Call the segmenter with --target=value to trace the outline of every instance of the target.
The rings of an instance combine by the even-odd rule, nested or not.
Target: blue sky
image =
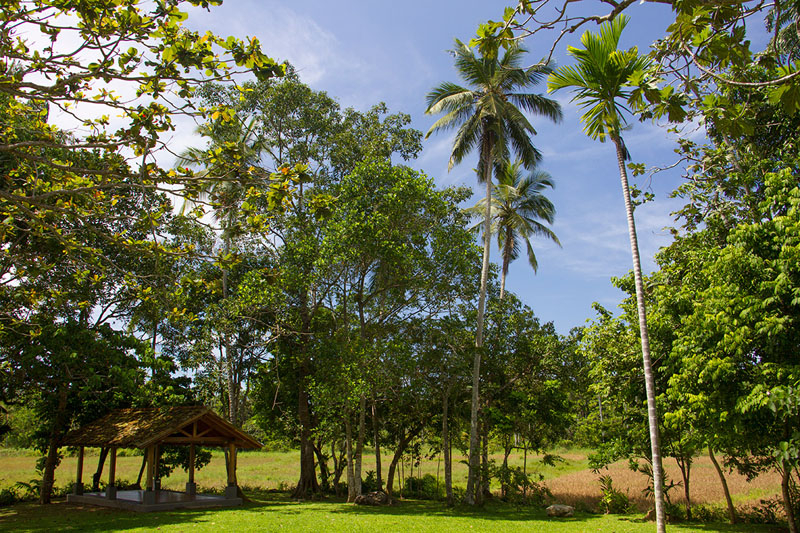
[[[426,132],[436,118],[424,114],[426,92],[443,81],[460,82],[448,52],[455,37],[468,42],[480,22],[501,18],[508,1],[478,0],[336,1],[310,0],[290,3],[265,0],[229,0],[209,13],[199,10],[190,14],[189,26],[211,30],[220,35],[257,36],[267,54],[279,60],[289,60],[298,70],[302,80],[316,90],[325,90],[344,106],[364,110],[381,101],[386,102],[391,112],[410,113],[413,127]],[[625,274],[631,267],[630,251],[614,146],[592,141],[581,132],[580,112],[567,93],[556,93],[565,114],[563,122],[556,126],[534,116],[533,123],[538,132],[533,142],[545,156],[540,166],[554,177],[556,189],[548,194],[558,210],[553,229],[562,242],[563,249],[547,241],[533,241],[540,268],[535,276],[524,257],[512,264],[506,285],[545,321],[553,321],[561,334],[593,317],[592,301],[614,308],[623,295],[610,284],[609,277]],[[656,200],[636,210],[644,271],[652,271],[654,252],[671,241],[665,227],[671,224],[670,212],[681,205],[667,196],[680,182],[680,168],[635,181],[656,195]],[[453,137],[436,133],[425,141],[421,157],[409,164],[429,175],[441,186],[460,184],[476,187],[471,159],[448,173],[446,169]],[[659,126],[635,122],[624,138],[635,161],[645,163],[648,168],[670,166],[676,161],[674,135]],[[662,5],[636,5],[629,13],[632,19],[623,35],[622,47],[636,45],[645,52],[653,39],[661,36],[672,15]],[[548,51],[552,34],[537,41],[525,41],[532,64]],[[579,33],[561,42],[554,56],[557,64],[570,64],[565,48],[579,43]],[[684,135],[703,137],[701,131],[686,131]],[[497,261],[498,251],[493,248],[493,261]],[[536,92],[547,92],[543,83]]]

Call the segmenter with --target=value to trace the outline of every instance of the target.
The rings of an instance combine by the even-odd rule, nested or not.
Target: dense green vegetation
[[[673,2],[674,22],[650,52],[617,49],[632,0],[599,3],[613,11],[543,22],[537,10],[544,0],[523,0],[500,21],[483,24],[470,45],[456,40],[455,64],[468,88],[446,81],[428,94],[428,113],[443,114],[430,131],[456,129],[450,163],[473,160],[486,193],[477,208],[465,209],[472,192],[463,188],[437,188],[435,180],[411,165],[422,149],[422,133],[410,127],[410,117],[379,102],[366,110],[342,109],[333,96],[304,85],[292,67],[264,56],[257,41],[188,31],[180,4],[212,8],[217,0],[6,2],[0,10],[0,429],[4,445],[38,450],[40,504],[51,503],[65,432],[119,407],[206,403],[266,443],[299,450],[292,498],[355,497],[374,488],[391,494],[409,482],[403,464],[442,456],[442,496],[449,507],[498,499],[532,507],[447,508],[421,502],[374,512],[334,503],[302,506],[296,516],[318,529],[340,516],[356,517],[355,529],[503,527],[541,527],[543,490],[526,458],[564,442],[592,448],[588,461],[598,469],[625,458],[648,481],[659,531],[670,517],[692,518],[692,466],[707,455],[724,489],[730,523],[739,520],[725,475],[778,476],[782,519],[796,533],[800,506],[800,362],[800,247],[798,11],[794,2]],[[561,336],[504,286],[508,265],[525,241],[529,264],[538,266],[529,236],[557,237],[547,226],[556,209],[541,193],[554,182],[534,172],[540,157],[530,114],[560,120],[559,104],[528,89],[547,79],[549,91],[575,89],[588,136],[615,145],[631,240],[633,271],[612,281],[628,294],[618,315],[598,305],[593,323]],[[678,142],[687,180],[673,194],[686,203],[675,215],[672,244],[658,252],[656,273],[641,273],[634,217],[636,203],[650,199],[629,188],[628,173],[643,174],[646,162],[634,163],[622,137],[630,116],[678,127],[691,122],[705,127],[706,139]],[[591,21],[605,23],[569,51],[578,63],[552,70],[547,60],[532,66],[520,40],[563,23],[573,32]],[[275,509],[296,508],[284,496],[261,495],[265,500],[238,511],[164,515],[177,526],[203,516],[270,529]],[[167,143],[178,116],[199,120],[195,146],[174,157]],[[648,525],[580,514],[558,527],[639,531]],[[605,510],[628,508],[609,478],[605,483]],[[753,50],[746,30],[755,26],[770,33],[764,49]],[[488,259],[495,233],[504,257],[499,274]],[[475,211],[482,217],[483,254],[470,229]],[[460,456],[468,457],[465,487],[452,477]],[[96,518],[75,513],[75,528],[96,529]],[[678,466],[680,479],[663,476],[661,458]],[[52,516],[43,510],[30,529],[44,528]],[[32,515],[28,507],[4,511],[7,517]],[[177,469],[183,458],[173,454],[163,467]],[[670,501],[682,489],[683,509]],[[129,525],[147,528],[150,517]]]

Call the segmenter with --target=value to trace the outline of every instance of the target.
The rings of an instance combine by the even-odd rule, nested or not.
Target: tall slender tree
[[[259,165],[264,146],[262,140],[257,136],[255,117],[247,120],[235,113],[231,119],[213,121],[200,127],[199,132],[209,140],[206,149],[190,148],[178,157],[180,164],[202,167],[199,189],[189,196],[198,204],[209,203],[213,211],[214,218],[219,224],[222,247],[221,253],[222,277],[222,300],[229,297],[228,263],[230,259],[232,242],[240,232],[240,205],[245,201],[248,189],[259,175],[263,176],[267,174]],[[238,425],[239,399],[240,394],[239,385],[234,378],[234,348],[231,341],[232,331],[220,331],[220,350],[225,368],[228,398],[228,417],[231,423]]]
[[[625,162],[630,158],[620,133],[627,124],[624,117],[625,103],[632,103],[637,94],[630,82],[632,76],[647,69],[651,59],[639,55],[636,46],[624,51],[618,50],[619,39],[628,19],[624,14],[613,20],[602,25],[599,35],[586,31],[581,38],[583,49],[570,47],[567,52],[577,60],[577,65],[558,68],[548,79],[548,90],[552,92],[564,88],[574,88],[573,101],[578,102],[586,111],[581,118],[586,135],[603,142],[609,137],[615,146],[627,219],[631,249],[648,410],[648,419],[653,469],[656,518],[659,533],[665,532],[665,518],[662,465],[654,380],[651,360],[640,258],[632,204]]]
[[[492,191],[492,172],[495,161],[507,159],[509,151],[513,151],[528,168],[540,161],[541,155],[529,138],[537,133],[523,111],[544,116],[554,121],[560,121],[562,117],[558,102],[538,94],[518,92],[538,84],[552,70],[547,64],[538,64],[528,68],[521,67],[526,50],[514,43],[509,44],[500,57],[498,43],[488,43],[479,56],[467,45],[456,39],[453,52],[457,72],[470,87],[463,87],[451,82],[444,82],[427,95],[427,114],[445,113],[428,131],[427,136],[438,130],[457,129],[449,164],[450,169],[477,148],[479,152],[479,183],[485,184],[487,200],[484,221],[484,235],[490,235],[491,215],[489,199]],[[473,376],[468,483],[464,501],[474,505],[475,477],[478,470],[478,435],[477,431],[481,351],[483,336],[487,281],[489,270],[490,240],[485,238],[478,307]]]
[[[491,234],[496,236],[502,260],[500,299],[504,296],[506,279],[510,263],[519,257],[523,241],[525,244],[529,263],[535,273],[538,269],[538,262],[530,240],[534,236],[541,236],[553,241],[560,246],[560,241],[553,231],[543,224],[539,220],[552,224],[555,216],[555,206],[542,192],[547,188],[554,188],[552,177],[546,172],[534,168],[525,174],[521,160],[512,163],[504,162],[496,173],[497,183],[493,188],[491,199]],[[480,214],[485,212],[486,199],[482,198],[469,212]]]

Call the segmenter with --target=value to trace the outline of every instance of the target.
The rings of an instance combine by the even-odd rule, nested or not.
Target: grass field
[[[68,505],[60,502],[44,508],[33,504],[20,504],[7,508],[0,508],[0,530],[24,532],[66,531],[97,532],[115,531],[138,532],[151,531],[180,532],[252,531],[271,532],[399,532],[420,531],[443,532],[523,532],[572,533],[577,532],[652,533],[654,524],[633,516],[594,515],[577,512],[574,518],[549,519],[542,509],[498,504],[491,504],[479,509],[459,507],[449,509],[440,503],[407,500],[396,506],[375,508],[350,505],[334,499],[317,502],[294,502],[283,493],[254,492],[249,495],[253,501],[239,508],[212,510],[191,510],[144,514]],[[675,524],[668,529],[677,532],[750,532],[757,533],[778,532],[781,528],[748,524],[735,527],[724,524]]]
[[[290,500],[285,491],[297,481],[298,452],[246,452],[239,454],[238,481],[253,502],[239,509],[183,511],[146,515],[68,505],[62,501],[47,507],[30,504],[19,504],[0,509],[0,530],[33,531],[147,531],[158,529],[165,531],[275,530],[294,531],[416,531],[602,531],[625,532],[653,531],[653,524],[639,520],[642,514],[620,517],[578,513],[574,519],[556,521],[547,518],[541,509],[494,502],[481,509],[447,508],[440,502],[425,502],[406,499],[397,507],[375,509],[349,505],[331,497],[319,502],[298,503]],[[557,453],[563,458],[553,466],[543,466],[537,457],[528,456],[528,471],[540,471],[557,502],[577,505],[577,509],[592,509],[600,498],[599,475],[589,470],[585,450],[563,450]],[[727,479],[738,507],[758,504],[760,499],[778,496],[780,488],[777,476],[763,476],[749,483],[741,476],[730,474]],[[691,489],[693,503],[722,506],[722,497],[716,473],[707,457],[698,457],[694,465]],[[35,455],[5,451],[0,454],[0,488],[12,486],[19,481],[27,482],[35,478]],[[640,493],[646,482],[644,475],[629,470],[627,464],[617,463],[601,474],[611,474],[617,488],[627,493],[641,511],[649,506]],[[224,460],[221,452],[215,452],[210,465],[197,472],[196,479],[200,488],[222,488],[225,480]],[[748,524],[732,528],[724,524],[674,525],[674,531],[781,531],[773,528]],[[435,457],[414,467],[407,461],[403,466],[403,477],[431,474],[443,483],[442,463]],[[120,456],[117,468],[118,479],[136,480],[142,456]],[[76,457],[66,457],[56,472],[56,485],[65,486],[75,479]],[[179,469],[163,481],[162,487],[181,490],[188,476]],[[84,481],[90,480],[97,463],[97,453],[89,453],[84,464]],[[464,487],[466,479],[466,466],[459,462],[454,465],[454,484]],[[364,475],[374,468],[374,454],[365,453]],[[670,479],[681,479],[673,462],[664,464]],[[673,503],[683,502],[683,488],[678,486],[671,494]],[[522,455],[512,455],[510,464],[522,466]],[[383,459],[385,477],[390,457]],[[499,464],[502,456],[493,457]]]
[[[269,490],[286,488],[296,484],[298,475],[299,452],[251,452],[245,451],[238,454],[237,474],[240,485]],[[35,467],[37,456],[25,453],[0,453],[0,488],[9,486],[19,481],[27,482],[36,477]],[[561,455],[565,459],[552,466],[542,465],[535,456],[528,456],[528,471],[539,471],[547,480],[573,472],[578,472],[587,469],[586,453],[570,451]],[[226,478],[223,452],[214,450],[211,463],[196,473],[196,481],[200,487],[223,488]],[[424,460],[414,469],[409,460],[402,465],[403,478],[430,474],[443,480],[443,464],[435,458],[431,460]],[[117,478],[121,480],[136,481],[141,464],[142,456],[120,456],[117,460]],[[65,457],[56,472],[56,486],[65,486],[76,479],[77,457]],[[187,473],[176,469],[170,477],[163,480],[162,488],[181,489],[187,481]],[[91,475],[97,468],[97,450],[89,449],[85,459],[83,472],[84,482],[91,480]],[[464,463],[458,462],[454,464],[453,480],[456,486],[466,486],[467,467]],[[363,478],[369,470],[375,470],[375,458],[373,450],[366,449],[364,455]],[[384,453],[382,462],[384,480],[386,476],[391,456]],[[522,466],[523,460],[521,454],[512,456],[509,462],[512,466]],[[502,461],[502,455],[492,456],[498,463]],[[399,467],[395,478],[399,480],[401,472]]]

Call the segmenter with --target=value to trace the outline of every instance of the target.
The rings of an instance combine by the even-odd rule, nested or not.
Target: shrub
[[[600,476],[599,480],[601,487],[601,498],[599,502],[599,506],[601,511],[606,514],[625,514],[631,511],[631,503],[627,493],[623,493],[613,486],[613,482],[610,475]]]
[[[12,505],[18,501],[18,496],[15,490],[9,488],[5,488],[0,491],[0,507]]]
[[[728,516],[727,509],[717,506],[702,505],[692,506],[692,512],[693,520],[701,522],[724,522],[728,520]]]
[[[552,497],[550,490],[542,483],[542,476],[538,474],[538,481],[533,481],[533,476],[524,472],[522,468],[516,467],[501,466],[493,470],[493,474],[500,482],[504,490],[504,500],[524,504],[539,506],[545,506]]]
[[[366,493],[378,491],[384,489],[379,486],[375,471],[369,470],[365,479],[362,479],[362,493]]]
[[[760,500],[760,505],[752,507],[737,510],[740,520],[746,523],[761,524],[775,524],[786,519],[782,499],[775,497],[774,498],[764,499]]]

